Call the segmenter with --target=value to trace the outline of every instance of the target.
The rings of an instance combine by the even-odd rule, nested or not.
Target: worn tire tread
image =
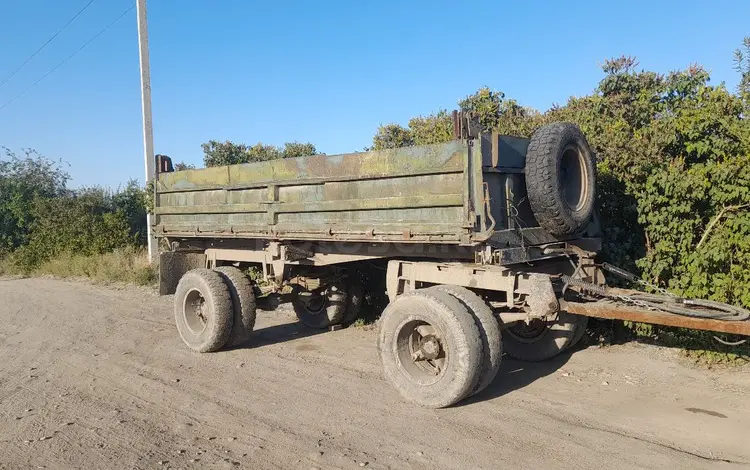
[[[231,333],[233,317],[232,312],[232,305],[229,290],[222,278],[217,272],[204,268],[197,268],[189,271],[183,275],[178,284],[174,297],[174,307],[175,319],[179,333],[186,345],[195,351],[203,353],[217,351],[225,345]],[[184,305],[184,298],[191,289],[198,289],[209,304],[211,309],[211,316],[203,333],[197,336],[191,333],[184,322],[184,315],[182,310]]]
[[[595,192],[595,164],[592,152],[583,134],[575,124],[564,122],[559,122],[540,127],[531,137],[526,156],[525,173],[528,199],[532,210],[540,226],[552,234],[558,236],[572,235],[581,230],[591,216],[594,208]],[[589,193],[587,201],[579,211],[573,211],[565,204],[558,181],[559,164],[563,148],[573,140],[584,154],[588,168],[588,177]]]
[[[229,290],[233,308],[233,320],[232,331],[227,342],[227,346],[238,346],[248,341],[253,330],[256,319],[256,302],[254,290],[252,284],[246,275],[239,269],[233,266],[222,266],[215,269],[222,277]]]
[[[427,289],[418,289],[399,296],[387,306],[381,317],[378,338],[378,350],[386,378],[406,400],[428,408],[443,408],[454,404],[469,395],[476,388],[482,368],[482,342],[474,318],[458,300],[446,292]],[[440,329],[450,343],[451,363],[450,380],[447,373],[435,384],[425,386],[415,382],[402,371],[395,350],[396,327],[406,318],[425,320],[424,316],[414,315],[415,301],[417,306],[425,307],[423,314],[430,316],[429,320],[442,325]]]
[[[473,316],[478,329],[482,343],[483,352],[482,369],[476,386],[469,396],[479,393],[492,383],[497,374],[501,363],[503,351],[502,337],[498,321],[485,301],[475,293],[464,287],[453,285],[437,285],[434,289],[447,292],[461,302]]]

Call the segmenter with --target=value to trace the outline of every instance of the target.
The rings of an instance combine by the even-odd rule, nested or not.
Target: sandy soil
[[[382,376],[375,348],[375,330],[356,328],[318,334],[300,326],[287,308],[260,313],[253,342],[249,347],[203,355],[192,353],[182,343],[172,323],[171,297],[161,298],[148,289],[106,287],[45,279],[0,280],[0,469],[46,468],[50,469],[283,468],[297,469],[362,468],[382,469],[489,468],[651,468],[655,469],[750,468],[750,370],[708,370],[686,366],[673,352],[637,344],[581,350],[540,365],[506,360],[494,384],[473,400],[445,410],[423,410],[403,402]]]

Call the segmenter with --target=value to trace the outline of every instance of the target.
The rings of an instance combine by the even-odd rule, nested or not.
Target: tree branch
[[[699,249],[702,244],[706,241],[711,231],[718,222],[727,212],[731,212],[739,210],[750,207],[750,204],[744,204],[738,205],[728,206],[724,207],[711,221],[707,226],[704,232],[695,249]]]

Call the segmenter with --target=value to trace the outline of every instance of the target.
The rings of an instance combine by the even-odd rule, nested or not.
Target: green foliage
[[[128,246],[105,253],[90,255],[67,253],[63,253],[42,263],[32,269],[25,269],[7,260],[0,260],[0,275],[49,275],[59,278],[88,278],[98,282],[107,283],[124,283],[147,286],[156,284],[157,272],[156,266],[149,263],[146,251],[142,248]]]
[[[395,124],[387,124],[379,126],[379,127],[373,139],[373,143],[372,150],[380,150],[405,147],[414,145],[414,139],[410,130],[399,125]]]
[[[516,100],[506,99],[504,93],[493,91],[486,86],[473,93],[457,103],[462,110],[476,113],[479,117],[479,121],[482,128],[488,131],[493,130],[503,134],[525,137],[529,137],[535,129],[544,123],[542,115],[534,109],[523,107]]]
[[[453,135],[453,126],[450,114],[445,110],[440,110],[438,113],[424,117],[421,116],[410,119],[408,126],[414,145],[427,145],[445,142],[451,140]]]
[[[746,112],[750,112],[750,36],[744,38],[742,47],[734,51],[735,68],[740,75],[740,82],[738,86],[738,91],[744,102]]]
[[[283,148],[281,151],[282,158],[292,158],[315,155],[317,151],[314,145],[310,143],[289,142],[285,143]]]
[[[493,91],[487,87],[483,87],[473,94],[466,97],[458,103],[459,107],[463,110],[478,114],[481,127],[486,130],[490,130],[498,128],[501,117],[501,106],[505,96],[504,93]]]
[[[137,238],[131,234],[128,218],[123,210],[115,207],[113,195],[99,188],[87,188],[71,194],[54,198],[39,198],[34,201],[31,211],[32,221],[27,243],[13,253],[12,258],[16,264],[28,270],[32,270],[43,263],[64,253],[74,253],[84,255],[100,254],[122,247],[137,243]]]
[[[313,155],[317,153],[315,146],[310,143],[289,142],[280,147],[258,143],[252,146],[244,144],[239,144],[229,141],[221,142],[213,140],[201,145],[204,153],[204,163],[206,167],[240,164],[272,160],[282,158],[291,158],[303,156]]]
[[[15,266],[16,271],[31,272],[48,261],[72,253],[83,256],[99,255],[120,248],[144,244],[146,239],[146,206],[151,199],[146,191],[135,181],[129,181],[124,189],[113,192],[99,187],[70,190],[65,187],[69,177],[60,165],[30,150],[25,151],[22,157],[5,148],[5,159],[0,160],[0,258],[5,266]]]
[[[146,215],[148,207],[153,203],[153,190],[149,192],[147,188],[141,187],[137,181],[131,179],[126,184],[124,189],[117,191],[110,195],[111,199],[111,210],[122,213],[129,227],[129,234],[133,237],[135,244],[144,245],[147,243],[148,228],[146,222]]]
[[[45,158],[33,150],[25,150],[23,158],[3,146],[4,157],[0,157],[0,257],[26,243],[32,221],[31,210],[34,201],[39,198],[49,198],[59,196],[65,192],[65,185],[70,176],[62,169],[62,164]]]
[[[631,270],[682,295],[728,302],[750,308],[750,118],[750,36],[735,53],[735,65],[741,77],[736,95],[721,85],[710,85],[709,73],[698,65],[664,74],[640,70],[634,57],[622,57],[606,60],[602,66],[605,76],[591,95],[570,98],[566,104],[541,113],[523,107],[502,93],[485,87],[459,101],[461,109],[477,113],[482,128],[512,135],[529,136],[542,124],[557,121],[574,122],[582,129],[598,159],[598,202],[604,234],[602,258]],[[442,121],[433,117],[411,119],[408,128],[392,125],[381,127],[374,139],[374,148],[388,148],[435,142],[448,137],[433,131]],[[698,345],[706,345],[706,334],[655,328],[661,338],[670,337],[687,345],[686,334]]]

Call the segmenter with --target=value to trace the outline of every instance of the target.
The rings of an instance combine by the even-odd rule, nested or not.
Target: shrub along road
[[[260,312],[252,343],[248,347],[204,355],[192,354],[180,341],[172,320],[171,297],[161,298],[146,288],[112,288],[43,279],[0,280],[0,468],[117,468],[374,468],[412,469],[427,468],[747,468],[750,464],[750,449],[747,445],[750,426],[750,369],[708,370],[685,367],[674,352],[635,344],[601,349],[590,348],[542,365],[506,360],[494,384],[470,402],[445,410],[418,409],[405,403],[383,379],[375,348],[375,331],[358,327],[319,335],[298,325],[292,313],[284,307],[274,312]]]

